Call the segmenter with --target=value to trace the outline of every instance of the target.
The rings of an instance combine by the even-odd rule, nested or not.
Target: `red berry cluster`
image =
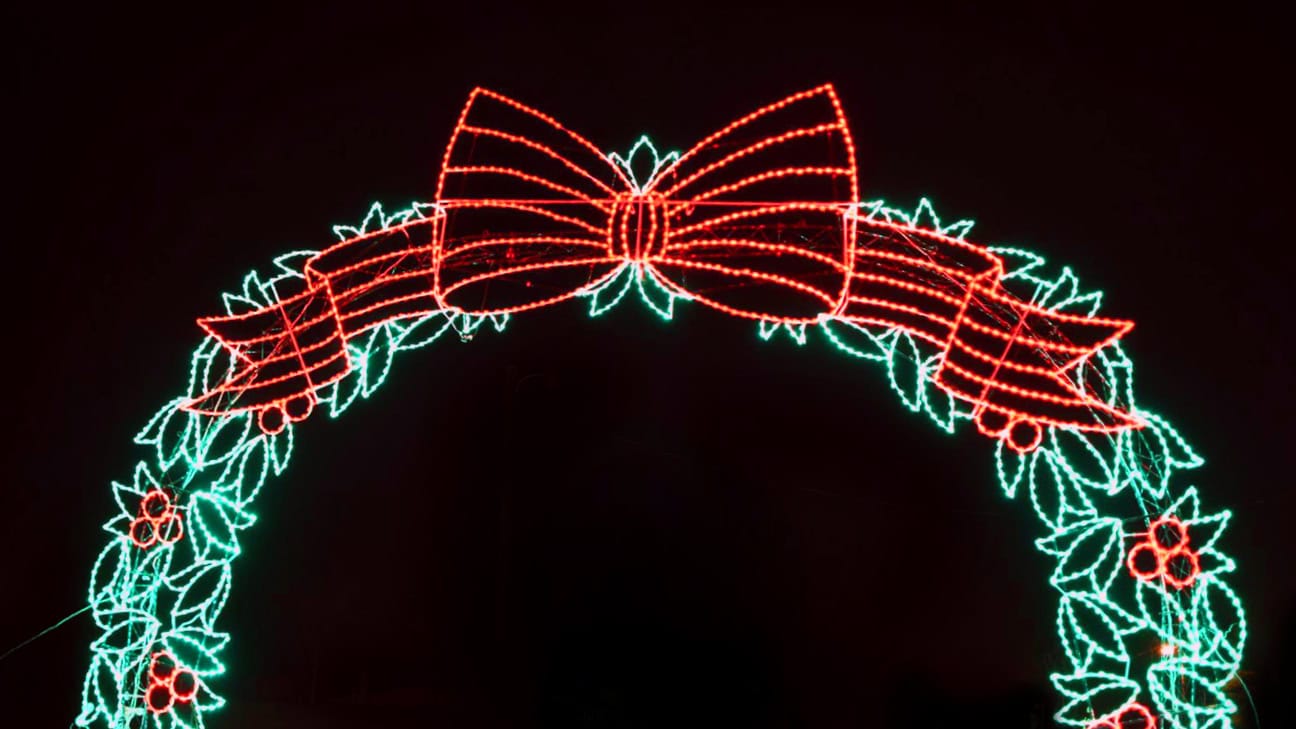
[[[1168,514],[1152,522],[1144,540],[1132,548],[1127,559],[1127,564],[1132,576],[1146,582],[1160,579],[1175,589],[1182,589],[1192,585],[1201,571],[1198,553],[1190,548],[1187,527],[1177,518]]]
[[[142,549],[146,549],[159,542],[166,544],[173,544],[181,538],[183,531],[181,516],[174,506],[172,493],[168,490],[162,489],[155,489],[148,492],[141,501],[138,516],[130,523],[129,534],[135,545]]]
[[[1087,729],[1156,729],[1157,723],[1155,718],[1148,708],[1138,703],[1132,703],[1121,710],[1088,725]]]
[[[146,695],[146,699],[149,710],[156,714],[167,713],[177,702],[186,703],[193,700],[199,687],[196,675],[189,669],[179,667],[174,658],[167,652],[158,652],[153,654],[149,672],[149,685]]]
[[[258,411],[257,416],[258,427],[267,435],[276,435],[284,430],[288,422],[298,422],[306,419],[313,411],[315,404],[315,398],[312,394],[308,393],[274,403]]]
[[[1044,434],[1042,425],[1035,419],[1003,413],[983,407],[975,413],[974,420],[979,432],[989,437],[1000,439],[1013,450],[1020,454],[1026,454],[1034,450],[1041,444]]]

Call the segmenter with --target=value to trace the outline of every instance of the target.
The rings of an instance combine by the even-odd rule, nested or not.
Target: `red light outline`
[[[174,544],[182,538],[184,531],[181,517],[168,490],[155,488],[145,493],[140,500],[136,517],[130,521],[127,527],[127,536],[138,549],[148,549],[156,544]],[[155,515],[149,513],[149,503],[160,498],[164,506],[161,512]],[[139,539],[136,534],[137,529],[146,524],[150,527],[150,535],[148,539]],[[164,533],[163,523],[170,523],[175,525]]]
[[[160,715],[168,712],[178,703],[188,703],[196,697],[199,687],[197,673],[179,664],[168,651],[159,651],[152,654],[149,669],[149,684],[144,696],[147,709],[154,715]],[[181,694],[175,690],[175,681],[182,674],[186,674],[193,678],[193,689]],[[153,692],[160,689],[165,690],[168,698],[166,706],[159,708],[154,706],[150,698]],[[164,675],[158,675],[159,659],[165,659],[170,662],[170,670]]]
[[[593,143],[540,111],[483,87],[472,90],[446,145],[430,215],[345,240],[312,257],[304,266],[308,289],[248,313],[198,320],[241,363],[222,385],[184,405],[201,413],[258,411],[258,423],[268,434],[309,415],[316,391],[342,378],[353,368],[345,343],[376,325],[433,311],[506,316],[574,299],[629,263],[638,265],[669,291],[731,316],[796,326],[835,317],[854,324],[897,327],[941,349],[932,382],[950,395],[972,405],[981,432],[1004,439],[1018,453],[1034,449],[1039,441],[1011,442],[1013,427],[1025,421],[1038,434],[1046,424],[1105,433],[1144,426],[1135,416],[1098,400],[1066,377],[1082,360],[1128,333],[1134,325],[1126,320],[1055,312],[1018,298],[1003,288],[1004,262],[990,250],[933,230],[872,219],[861,212],[853,138],[834,88],[826,83],[760,107],[703,138],[640,187]],[[469,309],[449,302],[457,293],[507,277],[527,276],[585,267],[591,274],[585,284],[557,291],[537,290],[527,300],[508,304],[484,302]],[[833,254],[806,244],[733,236],[724,227],[751,221],[763,230],[796,223],[790,216],[818,213],[840,216],[841,244]],[[796,140],[822,136],[840,142],[841,150],[830,164],[777,165],[709,186],[707,182],[735,163]],[[468,210],[509,210],[569,228],[562,234],[513,233],[476,240],[456,237],[448,214]],[[461,141],[482,136],[538,153],[579,177],[592,193],[530,170],[490,160],[477,165],[461,158]],[[682,277],[689,272],[718,275],[736,285],[762,285],[793,294],[811,307],[806,314],[735,304],[707,291],[691,290]],[[754,185],[791,177],[845,178],[850,192],[824,200],[760,200],[745,196]],[[554,199],[447,197],[447,183],[452,178],[504,177],[530,185]],[[816,100],[829,102],[822,120],[739,141],[737,149],[718,148],[760,118]],[[475,119],[490,103],[534,121],[572,147],[571,154],[519,131],[492,127]],[[788,265],[761,271],[738,262],[735,255],[788,260],[820,272],[813,281]],[[334,262],[399,234],[408,240],[396,251],[360,255],[359,260],[340,266]],[[306,415],[289,418],[286,403],[302,396],[311,398]],[[382,293],[421,277],[431,281],[427,291]],[[981,415],[989,411],[1011,424],[991,434]],[[266,320],[263,333],[239,337],[228,332]],[[519,259],[511,254],[517,247],[542,252]],[[584,249],[589,253],[549,254],[543,251]],[[723,151],[710,162],[700,158]]]
[[[1141,729],[1156,729],[1158,724],[1156,718],[1146,706],[1138,702],[1134,702],[1117,711],[1089,724],[1085,729],[1127,729],[1126,718],[1131,713],[1139,715],[1143,722]]]
[[[1181,590],[1193,586],[1201,572],[1200,554],[1190,547],[1190,535],[1186,525],[1174,515],[1166,514],[1152,521],[1142,540],[1131,548],[1126,560],[1130,575],[1146,583],[1160,579],[1172,589]],[[1151,572],[1142,572],[1135,567],[1135,555],[1150,549],[1157,557],[1157,568]],[[1173,547],[1164,547],[1157,537],[1158,530],[1166,525],[1176,529],[1181,537]],[[1188,560],[1190,568],[1187,575],[1180,577],[1169,568],[1170,559],[1183,558]]]
[[[192,701],[196,696],[198,689],[198,681],[197,676],[192,670],[180,668],[174,671],[172,676],[169,682],[169,686],[176,701],[181,703]],[[175,689],[175,685],[176,681],[182,674],[186,674],[192,677],[193,683],[192,689],[186,692],[181,692]]]

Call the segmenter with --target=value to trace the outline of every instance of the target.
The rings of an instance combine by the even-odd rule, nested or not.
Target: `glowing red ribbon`
[[[632,264],[676,294],[732,315],[782,324],[812,324],[829,317],[859,324],[901,328],[943,350],[933,381],[949,394],[975,405],[978,424],[987,434],[1002,435],[1016,423],[1110,430],[1141,426],[1140,421],[1084,392],[1067,375],[1078,362],[1128,332],[1131,322],[1047,311],[1016,298],[1001,287],[1004,263],[988,250],[932,231],[861,217],[853,143],[834,89],[825,84],[747,114],[704,139],[641,183],[591,143],[535,109],[483,88],[472,92],[447,147],[431,215],[342,242],[309,260],[299,292],[278,292],[279,302],[246,314],[200,319],[199,324],[239,358],[228,381],[185,406],[207,413],[276,409],[295,420],[309,413],[316,391],[352,370],[345,342],[377,324],[438,311],[479,315],[511,314],[556,303],[589,291]]]

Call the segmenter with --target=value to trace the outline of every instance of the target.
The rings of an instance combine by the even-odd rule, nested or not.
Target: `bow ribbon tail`
[[[313,406],[316,391],[345,377],[354,368],[347,347],[348,341],[377,326],[398,319],[421,316],[442,310],[435,297],[433,250],[445,215],[439,213],[344,241],[310,258],[304,267],[306,290],[246,314],[201,318],[198,324],[232,354],[235,364],[225,381],[182,406],[187,410],[209,414],[231,413],[285,406],[291,400],[307,397]]]
[[[1070,372],[1083,360],[1117,340],[1131,329],[1133,322],[1052,311],[1025,302],[1000,288],[997,276],[990,273],[971,282],[966,301],[949,337],[933,382],[952,395],[973,404],[978,423],[983,422],[987,413],[997,415],[1003,426],[1019,420],[1089,431],[1109,432],[1142,427],[1142,421],[1105,401],[1073,379]]]
[[[246,314],[198,319],[199,325],[233,355],[234,365],[225,381],[182,406],[185,410],[214,415],[284,406],[289,401],[303,396],[312,397],[314,391],[345,376],[351,369],[336,307],[326,282]]]
[[[1005,425],[1016,420],[1102,431],[1141,427],[1142,422],[1075,383],[1070,373],[1078,363],[1130,331],[1131,322],[1050,311],[1019,299],[1002,288],[1003,260],[985,248],[935,231],[857,216],[853,269],[846,299],[835,317],[858,324],[898,328],[943,350],[932,381],[951,396],[972,404],[980,424],[983,414],[993,414]]]
[[[981,277],[997,276],[1002,269],[1001,260],[983,248],[932,231],[859,216],[850,210],[846,219],[855,225],[853,266],[845,298],[834,317],[858,324],[898,328],[943,351],[967,305],[968,292],[974,281]]]
[[[404,223],[344,241],[320,253],[306,264],[308,280],[326,283],[335,306],[343,338],[349,340],[373,328],[392,321],[424,316],[444,309],[437,297],[437,246],[444,231],[445,212],[439,209]]]

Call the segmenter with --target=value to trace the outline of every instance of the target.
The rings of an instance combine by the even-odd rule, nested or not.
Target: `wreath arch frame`
[[[945,433],[972,428],[992,438],[995,479],[1009,500],[1025,494],[1045,531],[1034,545],[1057,562],[1047,581],[1058,595],[1057,632],[1069,665],[1049,678],[1064,700],[1055,718],[1063,725],[1094,729],[1165,726],[1175,729],[1224,729],[1238,708],[1230,696],[1246,638],[1246,612],[1226,578],[1236,564],[1216,546],[1231,513],[1203,509],[1197,489],[1180,476],[1204,461],[1167,421],[1135,400],[1133,364],[1118,341],[1129,323],[1098,317],[1103,294],[1082,288],[1071,268],[1051,269],[1042,256],[1019,248],[977,246],[966,241],[972,221],[942,222],[925,198],[912,212],[855,198],[853,150],[832,87],[818,87],[745,116],[699,146],[765,113],[817,96],[829,99],[839,125],[820,125],[841,137],[850,159],[850,198],[822,206],[846,234],[844,291],[850,291],[864,259],[917,265],[885,246],[898,240],[917,256],[978,256],[994,266],[967,277],[957,321],[919,311],[948,325],[944,341],[921,326],[851,309],[845,292],[839,304],[814,313],[760,312],[684,286],[661,265],[672,240],[663,237],[675,214],[655,185],[698,149],[662,155],[647,138],[606,160],[629,187],[607,205],[607,267],[542,305],[572,299],[585,302],[594,317],[634,297],[668,321],[683,300],[756,321],[761,340],[819,338],[844,354],[878,365],[906,410],[924,414]],[[437,201],[388,213],[376,203],[359,225],[334,227],[340,243],[324,251],[295,251],[276,258],[271,273],[248,273],[237,290],[223,295],[226,315],[199,320],[208,334],[192,354],[184,392],[161,407],[133,440],[141,453],[131,478],[111,484],[119,512],[103,527],[111,537],[93,565],[87,600],[99,630],[82,690],[77,726],[201,727],[225,703],[216,691],[228,636],[217,620],[230,594],[240,534],[257,520],[250,507],[270,477],[282,474],[291,457],[299,423],[322,411],[336,418],[385,384],[396,356],[456,336],[466,342],[484,330],[503,331],[513,315],[534,308],[534,300],[473,310],[448,299],[442,274],[450,255],[444,239],[453,205],[443,195],[457,136],[473,131],[469,109],[481,95],[565,130],[548,116],[481,89],[470,98],[446,154]],[[955,367],[960,350],[977,356],[975,335],[993,336],[1001,322],[989,317],[978,324],[969,301],[996,315],[1012,314],[1007,344],[987,376]],[[804,291],[823,290],[818,281],[745,268],[750,279]],[[1069,325],[1102,327],[1110,334],[1079,345],[1061,333]],[[415,280],[432,271],[436,285],[392,294],[389,283]],[[782,243],[760,243],[774,256],[826,257]],[[564,266],[553,259],[514,267],[541,273]],[[775,213],[817,209],[786,198]],[[753,143],[761,151],[793,136],[787,132]],[[719,216],[730,222],[749,214],[742,209]],[[905,301],[881,302],[904,314]]]

